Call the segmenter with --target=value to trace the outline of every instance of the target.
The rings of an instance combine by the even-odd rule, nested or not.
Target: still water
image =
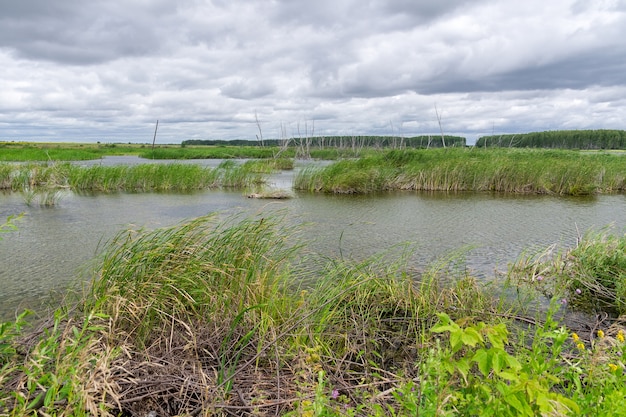
[[[96,255],[106,241],[122,230],[168,226],[213,212],[225,217],[234,214],[250,216],[279,212],[291,224],[300,224],[308,251],[326,256],[362,259],[409,244],[412,264],[420,268],[456,250],[470,246],[466,259],[468,269],[477,276],[492,277],[496,270],[502,271],[525,250],[557,244],[563,247],[573,245],[579,233],[609,226],[618,234],[626,230],[626,195],[607,195],[590,198],[569,198],[546,196],[514,196],[468,193],[457,194],[401,192],[362,196],[341,196],[294,193],[293,199],[272,201],[247,198],[241,191],[207,191],[190,194],[124,193],[101,195],[78,195],[67,191],[54,207],[27,206],[19,193],[0,194],[0,222],[10,214],[26,213],[17,225],[17,231],[0,235],[0,320],[12,318],[17,310],[25,308],[41,310],[43,299],[53,290],[62,293],[67,286],[89,278],[87,265]],[[271,182],[278,188],[289,187],[293,173],[286,172],[272,177]]]

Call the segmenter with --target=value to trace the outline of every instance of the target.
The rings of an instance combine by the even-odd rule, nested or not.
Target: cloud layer
[[[158,118],[160,142],[177,143],[186,139],[254,139],[260,122],[264,137],[278,137],[284,129],[290,135],[314,125],[316,135],[401,134],[409,136],[439,132],[435,105],[446,133],[466,136],[470,144],[480,135],[557,129],[626,128],[626,0],[566,0],[538,1],[456,0],[424,1],[402,0],[251,0],[185,0],[65,1],[21,0],[17,2],[3,1],[0,23],[0,75],[4,83],[0,93],[0,140],[93,141],[150,142]]]

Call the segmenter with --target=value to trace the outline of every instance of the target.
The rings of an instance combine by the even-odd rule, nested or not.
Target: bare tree
[[[274,155],[274,158],[278,158],[282,153],[288,149],[291,139],[287,134],[286,126],[281,122],[280,125],[280,130],[279,134],[280,140],[280,148],[278,152]]]
[[[305,137],[306,153],[306,158],[310,160],[310,149],[312,138],[314,137],[315,125],[314,120],[312,120],[311,123],[311,131],[309,135],[308,130],[307,122],[305,120],[305,129],[306,133]]]
[[[255,119],[256,123],[259,133],[260,134],[256,135],[257,139],[260,143],[261,147],[265,146],[264,145],[263,137],[262,132],[261,125],[258,118],[257,112],[255,109]]]
[[[152,147],[152,159],[154,159],[154,150],[156,138],[158,127],[159,122],[157,119],[156,124],[153,138]]]
[[[445,138],[442,126],[441,120],[441,116],[438,111],[436,104],[434,105],[438,122],[441,134],[443,148],[446,148]]]

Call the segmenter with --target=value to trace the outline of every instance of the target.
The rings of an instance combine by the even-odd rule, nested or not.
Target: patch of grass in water
[[[626,160],[612,155],[592,155],[571,151],[512,149],[468,149],[452,148],[444,149],[391,151],[368,155],[356,160],[344,160],[322,168],[309,168],[299,172],[294,184],[295,189],[319,192],[338,193],[365,193],[389,190],[457,191],[552,194],[561,195],[591,195],[603,192],[622,192],[626,190]]]

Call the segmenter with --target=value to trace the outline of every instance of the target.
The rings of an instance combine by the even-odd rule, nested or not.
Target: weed
[[[516,282],[518,286],[535,290],[550,298],[566,300],[568,306],[575,310],[591,313],[606,312],[613,315],[620,315],[626,313],[626,235],[621,236],[610,233],[610,229],[598,232],[588,231],[573,248],[557,252],[552,247],[538,254],[523,256],[511,268],[510,279]]]

